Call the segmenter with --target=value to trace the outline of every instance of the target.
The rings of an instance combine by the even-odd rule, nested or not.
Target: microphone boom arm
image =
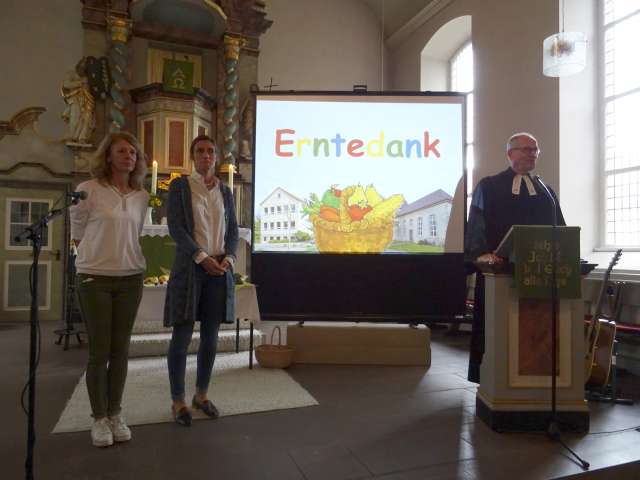
[[[47,227],[48,223],[55,218],[63,214],[64,212],[69,206],[77,204],[78,200],[75,198],[60,208],[51,210],[40,219],[24,229],[24,230],[14,237],[14,242],[21,242],[25,239],[33,239],[33,237],[39,235],[45,227]]]
[[[545,193],[545,194],[549,199],[552,205],[552,224],[554,227],[558,225],[557,222],[557,203],[553,195],[545,183],[541,180],[540,176],[536,175],[532,178],[535,180]]]

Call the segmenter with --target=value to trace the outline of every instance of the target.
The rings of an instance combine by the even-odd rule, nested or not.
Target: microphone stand
[[[580,465],[585,470],[589,470],[590,464],[578,456],[561,438],[557,417],[557,398],[556,400],[557,388],[556,376],[557,370],[557,335],[558,325],[557,314],[558,300],[557,275],[557,202],[546,185],[542,181],[538,175],[533,177],[550,201],[552,208],[551,251],[551,325],[552,329],[551,376],[551,413],[546,432],[550,439],[556,441],[575,457]]]
[[[81,334],[87,333],[82,329],[78,328],[73,325],[78,321],[73,317],[78,314],[74,306],[75,298],[75,290],[74,283],[76,275],[75,268],[75,263],[76,253],[71,252],[68,256],[66,263],[67,278],[66,287],[66,306],[64,316],[64,327],[53,331],[53,333],[58,336],[58,340],[54,344],[61,345],[64,338],[64,342],[63,351],[69,350],[70,337],[74,334],[79,344],[83,344]]]
[[[25,229],[19,234],[14,237],[16,242],[21,242],[26,239],[31,241],[33,261],[31,268],[31,280],[30,291],[31,295],[30,318],[30,345],[28,391],[28,403],[27,454],[25,465],[25,479],[33,480],[33,459],[35,440],[35,427],[34,423],[35,401],[36,371],[39,360],[39,348],[36,350],[36,341],[39,345],[38,300],[38,263],[42,245],[42,232],[54,218],[63,214],[70,206],[78,203],[79,198],[74,197],[70,203],[65,204],[62,208],[50,210],[46,215]]]

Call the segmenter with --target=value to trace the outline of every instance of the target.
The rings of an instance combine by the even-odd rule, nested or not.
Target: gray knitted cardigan
[[[194,224],[190,184],[187,177],[183,176],[172,181],[170,185],[167,209],[167,216],[169,231],[176,244],[176,253],[167,289],[164,311],[164,325],[168,327],[184,323],[189,323],[199,320],[197,315],[201,289],[200,284],[202,276],[196,275],[196,268],[203,268],[194,263],[193,256],[200,248],[193,239]],[[231,256],[235,259],[239,236],[232,193],[226,185],[220,184],[224,205],[225,223],[226,227],[224,240],[226,256]],[[235,289],[233,273],[230,269],[225,273],[227,290],[226,295],[226,307],[224,323],[234,323],[234,307]]]

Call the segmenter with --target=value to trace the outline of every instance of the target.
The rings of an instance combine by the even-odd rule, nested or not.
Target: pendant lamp
[[[586,50],[587,42],[585,34],[580,32],[564,32],[564,0],[562,0],[562,8],[561,15],[562,29],[560,33],[557,33],[546,38],[543,43],[543,75],[550,77],[563,77],[572,75],[578,73],[584,69],[586,64]]]

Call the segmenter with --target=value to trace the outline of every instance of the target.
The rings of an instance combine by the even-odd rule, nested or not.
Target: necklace
[[[131,186],[127,185],[124,188],[125,191],[119,187],[111,183],[110,184],[114,190],[118,192],[121,195],[126,195],[132,192]]]
[[[125,211],[127,210],[127,203],[126,201],[132,190],[125,193],[121,192],[117,187],[112,184],[110,184],[111,189],[118,195],[121,199],[122,210]]]

